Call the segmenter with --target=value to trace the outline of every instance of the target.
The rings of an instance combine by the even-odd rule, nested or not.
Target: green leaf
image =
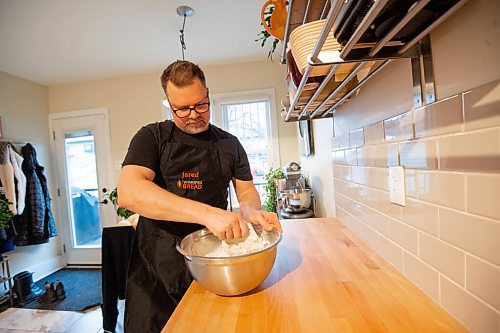
[[[281,168],[274,169],[271,167],[268,173],[266,173],[264,177],[267,181],[266,185],[264,187],[266,194],[266,199],[263,205],[263,210],[271,212],[276,212],[277,195],[276,190],[275,184],[275,180],[284,178],[284,174]]]

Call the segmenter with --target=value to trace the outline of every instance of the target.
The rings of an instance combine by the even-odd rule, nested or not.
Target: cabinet
[[[8,256],[0,255],[0,262],[2,266],[2,271],[0,274],[0,284],[7,283],[8,285],[8,294],[4,295],[0,295],[0,305],[10,301],[10,305],[13,306],[13,295],[12,278],[10,274],[9,260]]]
[[[288,0],[288,13],[284,41],[285,46],[281,58],[288,68],[287,84],[289,88],[289,94],[283,101],[282,118],[287,122],[332,117],[337,107],[349,101],[363,85],[394,59],[411,58],[414,90],[414,102],[415,106],[433,102],[435,98],[429,32],[468,1],[465,0]],[[314,44],[306,52],[305,59],[303,49],[306,40]]]

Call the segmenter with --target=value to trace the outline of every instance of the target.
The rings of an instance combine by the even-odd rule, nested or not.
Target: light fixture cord
[[[180,40],[181,46],[182,56],[183,62],[185,59],[184,54],[184,50],[186,50],[186,45],[184,39],[184,30],[186,19],[186,14],[184,14],[184,18],[182,28],[180,31]]]

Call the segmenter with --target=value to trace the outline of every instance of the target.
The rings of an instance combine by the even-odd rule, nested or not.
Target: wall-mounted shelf
[[[288,15],[284,41],[284,45],[289,45],[290,37],[295,29],[312,22],[325,19],[312,51],[307,59],[307,65],[301,68],[299,83],[289,78],[289,96],[283,103],[282,116],[286,122],[332,117],[336,108],[349,100],[367,82],[393,59],[411,58],[415,97],[414,104],[430,102],[435,98],[429,38],[425,38],[433,29],[464,4],[468,0],[308,0],[288,0]],[[327,39],[335,36],[341,44],[339,49],[331,50],[322,50]],[[350,63],[350,71],[344,74],[338,79],[339,69]],[[287,55],[287,47],[283,48],[282,63],[286,63]],[[313,91],[307,90],[312,80],[317,83]],[[324,69],[321,76],[314,74],[319,67]],[[294,45],[289,52],[294,53]]]

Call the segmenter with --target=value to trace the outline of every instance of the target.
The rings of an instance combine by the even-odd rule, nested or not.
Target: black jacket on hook
[[[48,242],[49,238],[57,235],[57,231],[51,210],[51,201],[46,178],[43,173],[44,167],[40,166],[36,158],[36,152],[33,146],[28,143],[21,149],[24,160],[22,165],[22,169],[27,179],[26,200],[26,206],[24,212],[16,218],[16,227],[17,235],[15,239],[15,244],[21,246],[39,244]]]

